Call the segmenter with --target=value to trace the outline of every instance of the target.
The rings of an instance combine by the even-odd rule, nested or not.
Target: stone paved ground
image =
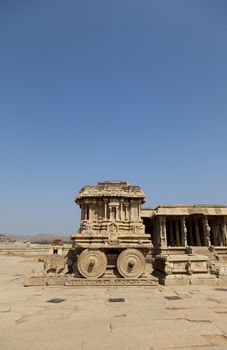
[[[69,349],[94,350],[117,349],[121,350],[130,349],[154,350],[159,349],[171,350],[176,349],[227,350],[227,286],[211,287],[198,286],[184,287],[79,287],[23,287],[23,277],[39,264],[34,260],[17,257],[6,257],[0,256],[0,350],[36,350],[44,349],[48,350]],[[109,302],[109,298],[120,297],[125,298],[125,302]],[[66,299],[60,303],[54,304],[47,301],[54,298]]]

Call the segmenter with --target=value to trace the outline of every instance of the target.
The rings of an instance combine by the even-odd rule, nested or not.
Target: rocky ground
[[[23,287],[23,278],[34,269],[40,268],[37,260],[25,259],[21,257],[14,257],[0,256],[0,349],[9,350],[40,350],[77,349],[85,350],[136,349],[149,350],[163,349],[167,350],[180,349],[222,350],[227,349],[227,286],[210,287],[198,286],[172,287],[91,287]],[[111,298],[124,298],[117,301],[111,301]],[[58,303],[51,302],[52,299],[57,299]]]

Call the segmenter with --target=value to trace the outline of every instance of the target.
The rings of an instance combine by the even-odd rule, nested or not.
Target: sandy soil
[[[150,350],[163,349],[167,350],[180,349],[206,349],[210,350],[227,349],[227,287],[200,287],[196,286],[186,287],[76,287],[23,287],[23,278],[33,270],[42,266],[34,259],[27,259],[19,257],[0,256],[0,350],[7,350],[40,350],[77,349],[86,350],[135,349]],[[125,302],[110,302],[109,299],[117,297],[124,298]],[[48,301],[55,298],[64,299],[59,303],[52,303]]]

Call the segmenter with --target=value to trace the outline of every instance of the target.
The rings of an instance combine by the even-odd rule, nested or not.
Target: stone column
[[[124,203],[124,199],[120,199],[120,220],[123,221],[125,220],[125,216],[123,204]]]
[[[107,220],[107,205],[108,199],[106,198],[104,198],[104,220]]]
[[[133,221],[137,221],[137,213],[135,209],[136,209],[136,201],[132,200],[130,201],[131,207],[131,212],[130,210],[131,216],[130,214],[130,219],[133,223]]]
[[[176,237],[176,246],[180,246],[181,245],[180,240],[179,230],[178,219],[175,219],[175,223]]]
[[[222,229],[223,235],[223,245],[226,246],[227,246],[227,217],[224,217],[223,220],[223,225]]]
[[[137,206],[138,210],[138,220],[141,220],[141,202],[138,202],[138,208]]]
[[[96,201],[94,200],[92,200],[92,202],[90,206],[90,214],[91,218],[90,219],[91,221],[95,221],[96,219],[95,211],[96,205]]]
[[[127,202],[124,203],[125,209],[125,220],[128,221],[129,219],[129,203]]]
[[[114,217],[113,219],[113,209],[112,205],[109,204],[109,212],[110,218],[109,216],[111,222],[112,220],[113,222]]]
[[[181,220],[182,234],[183,234],[182,241],[182,245],[186,247],[188,245],[187,240],[187,230],[185,217],[182,217]]]
[[[196,242],[197,246],[201,246],[200,234],[199,229],[198,220],[196,217],[195,224],[195,230]]]
[[[175,242],[174,241],[173,228],[173,224],[172,220],[170,221],[169,222],[170,236],[170,246],[172,246],[173,247]]]
[[[161,216],[158,218],[158,222],[159,230],[158,229],[160,240],[159,238],[160,246],[163,248],[167,247],[167,243],[166,230],[166,218],[165,216]]]
[[[211,245],[210,237],[210,233],[211,229],[208,222],[208,218],[206,215],[203,219],[204,230],[205,234],[205,242],[208,247]]]
[[[86,204],[85,209],[86,207],[86,212],[85,217],[87,221],[90,221],[91,219],[91,215],[90,202],[86,200],[85,202]]]
[[[220,242],[221,246],[222,246],[226,245],[224,243],[224,235],[225,237],[224,232],[224,219],[222,216],[220,219]]]
[[[192,224],[191,219],[188,220],[189,230],[190,244],[192,247],[194,244],[194,239],[193,235]]]
[[[217,228],[216,221],[217,220],[213,219],[211,224],[212,228],[213,238],[213,245],[216,246],[218,245],[217,240]]]
[[[119,206],[116,206],[116,221],[119,221]]]
[[[103,203],[100,199],[97,203],[98,205],[98,220],[102,220],[103,215],[102,210],[103,209],[102,206]]]
[[[82,203],[80,207],[81,209],[81,221],[85,220],[85,205],[83,204]]]
[[[165,247],[167,247],[167,241],[166,226],[166,217],[162,217],[162,245]]]
[[[221,221],[219,216],[217,219],[217,241],[219,242],[217,242],[219,246],[222,246],[223,244],[221,230]]]

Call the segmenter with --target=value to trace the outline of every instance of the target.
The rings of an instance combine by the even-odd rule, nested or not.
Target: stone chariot
[[[145,227],[141,218],[140,212],[141,204],[145,202],[145,197],[139,186],[133,186],[126,182],[99,182],[94,186],[84,186],[74,200],[81,207],[81,217],[80,228],[71,238],[73,241],[72,248],[75,252],[76,259],[74,265],[76,277],[82,277],[88,279],[109,278],[113,277],[117,278],[136,279],[143,277],[147,277],[145,273],[146,261],[146,256],[151,249],[150,235],[145,234]]]

